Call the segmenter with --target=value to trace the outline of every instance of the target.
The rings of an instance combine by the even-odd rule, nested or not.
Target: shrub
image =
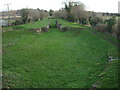
[[[80,23],[83,25],[88,24],[87,18],[82,17],[84,18],[80,19]]]
[[[120,30],[120,17],[118,20],[118,27],[116,27]],[[119,32],[118,30],[118,38],[120,41],[120,31]]]
[[[75,21],[75,18],[71,15],[69,15],[67,19],[68,21],[73,22]]]
[[[23,22],[19,20],[17,20],[11,24],[15,25],[19,25],[23,24]]]
[[[113,26],[112,31],[112,36],[116,38],[117,38],[118,34],[118,24],[117,24]]]
[[[97,31],[105,33],[107,28],[107,25],[105,24],[98,24],[94,27]]]
[[[112,34],[113,30],[112,29],[116,22],[115,23],[116,19],[114,18],[115,17],[111,18],[105,22],[107,22],[107,32],[110,34]]]
[[[89,21],[90,23],[93,27],[97,25],[97,24],[102,22],[102,20],[100,18],[96,17],[92,17],[88,19],[90,20]]]

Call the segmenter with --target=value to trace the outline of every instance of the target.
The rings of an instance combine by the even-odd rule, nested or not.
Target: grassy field
[[[51,22],[52,26],[55,22],[55,19],[44,19],[44,20],[29,24],[17,26],[14,27],[21,29],[19,30],[13,31],[3,32],[3,51],[4,49],[2,60],[3,58],[3,87],[8,88],[6,87],[15,88],[69,88],[90,88],[92,84],[98,84],[98,87],[113,88],[117,87],[118,81],[118,65],[117,67],[118,61],[116,60],[112,61],[108,61],[107,56],[109,52],[114,58],[117,58],[117,48],[105,40],[100,37],[95,35],[85,28],[84,30],[75,30],[64,32],[60,32],[58,29],[54,28],[50,28],[48,32],[37,33],[33,31],[29,31],[28,29],[34,28],[38,28],[44,26],[48,24],[48,22]],[[83,27],[77,24],[71,23],[70,23],[64,20],[60,20],[58,21],[66,26],[79,27]]]

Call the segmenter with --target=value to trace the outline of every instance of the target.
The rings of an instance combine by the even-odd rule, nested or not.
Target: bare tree
[[[67,13],[65,9],[63,9],[59,12],[61,13],[61,18],[66,19],[67,17]]]
[[[40,12],[40,18],[42,19],[48,17],[49,15],[46,11],[42,10]]]
[[[37,9],[39,12],[39,16],[40,14],[39,18],[41,19],[45,18],[49,16],[49,12],[48,14],[47,11],[43,10],[40,10],[39,8]]]
[[[39,18],[42,19],[48,17],[48,13],[46,11],[37,9],[25,9],[21,10],[22,17],[25,19],[26,16],[26,21],[29,22],[33,22],[39,20]]]
[[[55,11],[53,14],[53,17],[57,18],[61,18],[59,17],[61,16],[59,11]]]
[[[71,9],[70,13],[74,18],[76,22],[78,20],[79,23],[83,18],[87,18],[88,16],[87,11],[86,13],[84,4],[81,3],[81,4],[73,6]]]
[[[57,18],[61,18],[66,19],[67,17],[67,13],[65,9],[61,9],[63,10],[56,11],[53,13],[53,17]]]
[[[29,23],[31,21],[35,21],[39,19],[40,15],[39,11],[35,9],[29,9],[29,15],[28,13]]]

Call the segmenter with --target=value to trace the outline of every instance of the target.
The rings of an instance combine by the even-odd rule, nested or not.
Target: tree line
[[[63,1],[64,6],[65,7],[57,11],[55,11],[51,9],[49,11],[45,10],[42,10],[38,8],[36,9],[27,9],[27,8],[19,10],[19,14],[21,17],[16,19],[16,21],[12,24],[16,25],[28,23],[33,22],[40,20],[44,19],[42,18],[48,18],[46,17],[53,18],[61,18],[67,20],[71,22],[76,22],[82,25],[86,25],[91,26],[97,30],[98,31],[104,33],[108,33],[106,34],[111,35],[117,38],[118,36],[118,26],[117,19],[120,19],[118,18],[112,14],[114,16],[109,16],[106,18],[104,18],[106,13],[102,13],[105,14],[103,15],[104,17],[99,17],[95,12],[87,11],[85,5],[83,3],[79,2],[73,2],[72,0],[68,0],[64,2]],[[108,14],[106,14],[106,15],[110,15]],[[117,16],[119,16],[118,13]]]
[[[103,17],[96,16],[98,15],[94,12],[86,11],[85,5],[83,3],[77,2],[71,2],[71,0],[68,0],[68,2],[64,2],[64,8],[63,8],[58,11],[53,12],[53,17],[58,18],[66,19],[67,20],[71,22],[76,22],[82,25],[87,25],[91,26],[96,29],[96,30],[100,32],[105,33],[112,36],[116,38],[118,38],[118,18],[120,22],[120,17],[119,17],[120,15],[118,14],[111,14],[110,12],[111,16],[110,16],[108,12],[105,18],[105,14],[107,13],[102,13]]]

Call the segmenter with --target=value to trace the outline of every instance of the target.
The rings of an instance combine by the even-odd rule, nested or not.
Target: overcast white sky
[[[34,8],[34,9],[38,8],[46,10],[54,9],[52,10],[58,10],[63,7],[63,6],[62,2],[66,0],[0,0],[0,11],[4,11],[2,10],[6,11],[7,10],[7,6],[3,4],[11,3],[10,4],[9,6],[10,10],[15,10],[28,7],[29,8]],[[79,1],[85,4],[87,8],[87,10],[91,11],[102,12],[106,12],[117,13],[118,11],[118,3],[120,0],[77,0],[78,1]],[[77,1],[75,0],[73,0],[75,1]]]

